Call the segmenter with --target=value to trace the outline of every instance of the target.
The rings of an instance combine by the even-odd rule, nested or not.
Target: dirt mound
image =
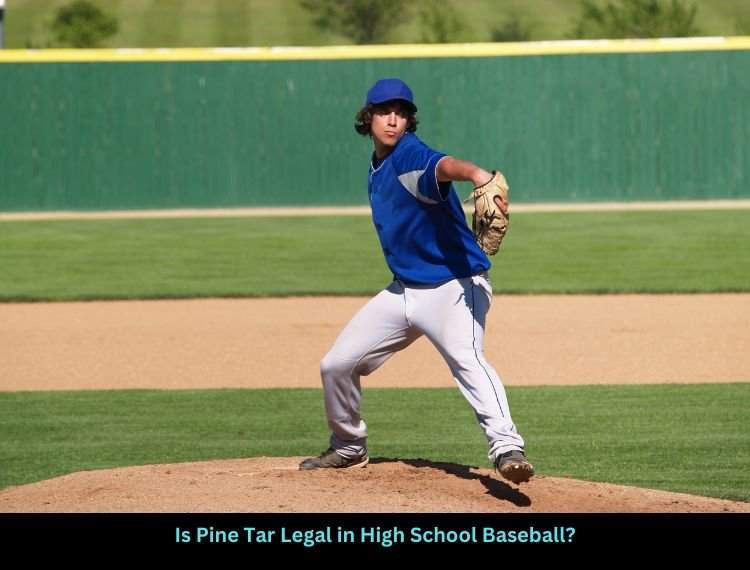
[[[750,512],[750,504],[647,489],[553,477],[537,476],[528,483],[518,486],[502,481],[489,469],[420,460],[374,458],[366,469],[332,470],[301,472],[297,467],[300,457],[284,457],[152,465],[75,473],[37,483],[6,489],[0,493],[0,512],[77,512],[100,513],[219,512],[290,513],[320,512],[385,513],[517,512],[522,513],[610,513],[633,512],[643,513]]]

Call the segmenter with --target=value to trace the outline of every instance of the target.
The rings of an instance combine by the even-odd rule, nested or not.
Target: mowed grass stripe
[[[212,34],[218,46],[225,47],[241,47],[253,44],[253,37],[250,19],[251,2],[237,2],[233,0],[213,0],[216,6],[213,12],[211,21],[212,25]]]
[[[108,47],[125,45],[133,47],[145,47],[144,21],[146,18],[145,14],[154,0],[116,0],[110,4],[104,5],[100,5],[107,13],[116,17],[118,21],[118,33],[113,37],[104,42],[104,45]]]
[[[179,42],[181,36],[180,30],[182,23],[182,11],[178,10],[178,5],[183,3],[179,0],[150,0],[144,7],[140,20],[141,39],[139,47],[169,47],[175,45],[184,45]]]
[[[217,0],[183,0],[181,10],[175,10],[180,16],[179,38],[178,43],[191,47],[221,46],[220,38],[216,33],[214,23],[218,11]],[[233,14],[225,14],[225,25],[231,25],[231,18]]]
[[[369,216],[294,217],[292,224],[277,218],[226,218],[0,222],[0,301],[139,298],[280,296],[314,294],[374,294],[392,280]],[[541,213],[512,215],[510,231],[499,254],[493,260],[491,275],[496,293],[740,292],[750,290],[750,261],[746,247],[750,240],[750,210],[726,211]]]
[[[329,440],[321,389],[30,392],[0,394],[0,487],[28,483],[76,471],[134,465],[265,456],[300,456],[320,453]],[[750,502],[750,438],[747,431],[747,403],[750,399],[750,384],[615,386],[509,387],[507,392],[515,424],[526,441],[527,453],[540,474],[645,487]],[[362,414],[369,427],[368,446],[373,457],[427,460],[490,468],[487,443],[470,407],[457,389],[364,389]]]
[[[559,214],[549,213],[518,215],[514,216],[504,249],[498,258],[501,290],[516,292],[619,292],[689,292],[746,291],[750,285],[750,259],[743,251],[750,238],[750,211],[715,212],[677,211],[671,212],[614,212],[591,215],[584,213]]]
[[[6,1],[3,27],[5,48],[11,48],[11,41],[10,34],[20,39],[21,44],[13,47],[26,48],[25,42],[30,41],[37,47],[46,47],[46,43],[50,41],[52,34],[50,26],[54,18],[55,11],[67,2],[63,0],[18,0]],[[16,7],[23,2],[21,9]]]

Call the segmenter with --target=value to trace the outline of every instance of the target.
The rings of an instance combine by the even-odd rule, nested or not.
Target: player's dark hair
[[[354,127],[357,133],[364,135],[371,135],[371,131],[372,117],[375,111],[379,107],[384,107],[385,104],[376,105],[372,104],[368,104],[361,109],[356,115],[356,121]],[[397,101],[393,101],[386,103],[398,105],[405,113],[408,121],[406,131],[409,132],[416,132],[419,121],[415,113],[406,105]]]

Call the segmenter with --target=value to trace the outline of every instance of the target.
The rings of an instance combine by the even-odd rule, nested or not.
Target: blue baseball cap
[[[396,78],[380,79],[371,87],[367,94],[365,105],[383,103],[392,100],[401,100],[407,102],[414,112],[418,110],[413,100],[413,93],[407,84],[401,80]]]

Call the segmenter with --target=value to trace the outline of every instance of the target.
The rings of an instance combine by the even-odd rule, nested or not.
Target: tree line
[[[310,15],[315,28],[346,38],[354,44],[372,44],[387,43],[388,33],[395,21],[401,24],[419,24],[421,43],[452,43],[467,28],[461,14],[452,3],[433,0],[415,0],[408,2],[401,0],[296,0]],[[686,0],[581,0],[578,14],[566,39],[685,37],[701,35],[695,24],[697,7]],[[59,45],[77,48],[95,48],[117,33],[119,27],[117,19],[88,0],[76,0],[57,9],[51,25],[53,34]],[[531,36],[530,24],[516,15],[512,15],[491,30],[491,40],[497,42],[527,42]],[[738,28],[739,34],[748,32]]]

